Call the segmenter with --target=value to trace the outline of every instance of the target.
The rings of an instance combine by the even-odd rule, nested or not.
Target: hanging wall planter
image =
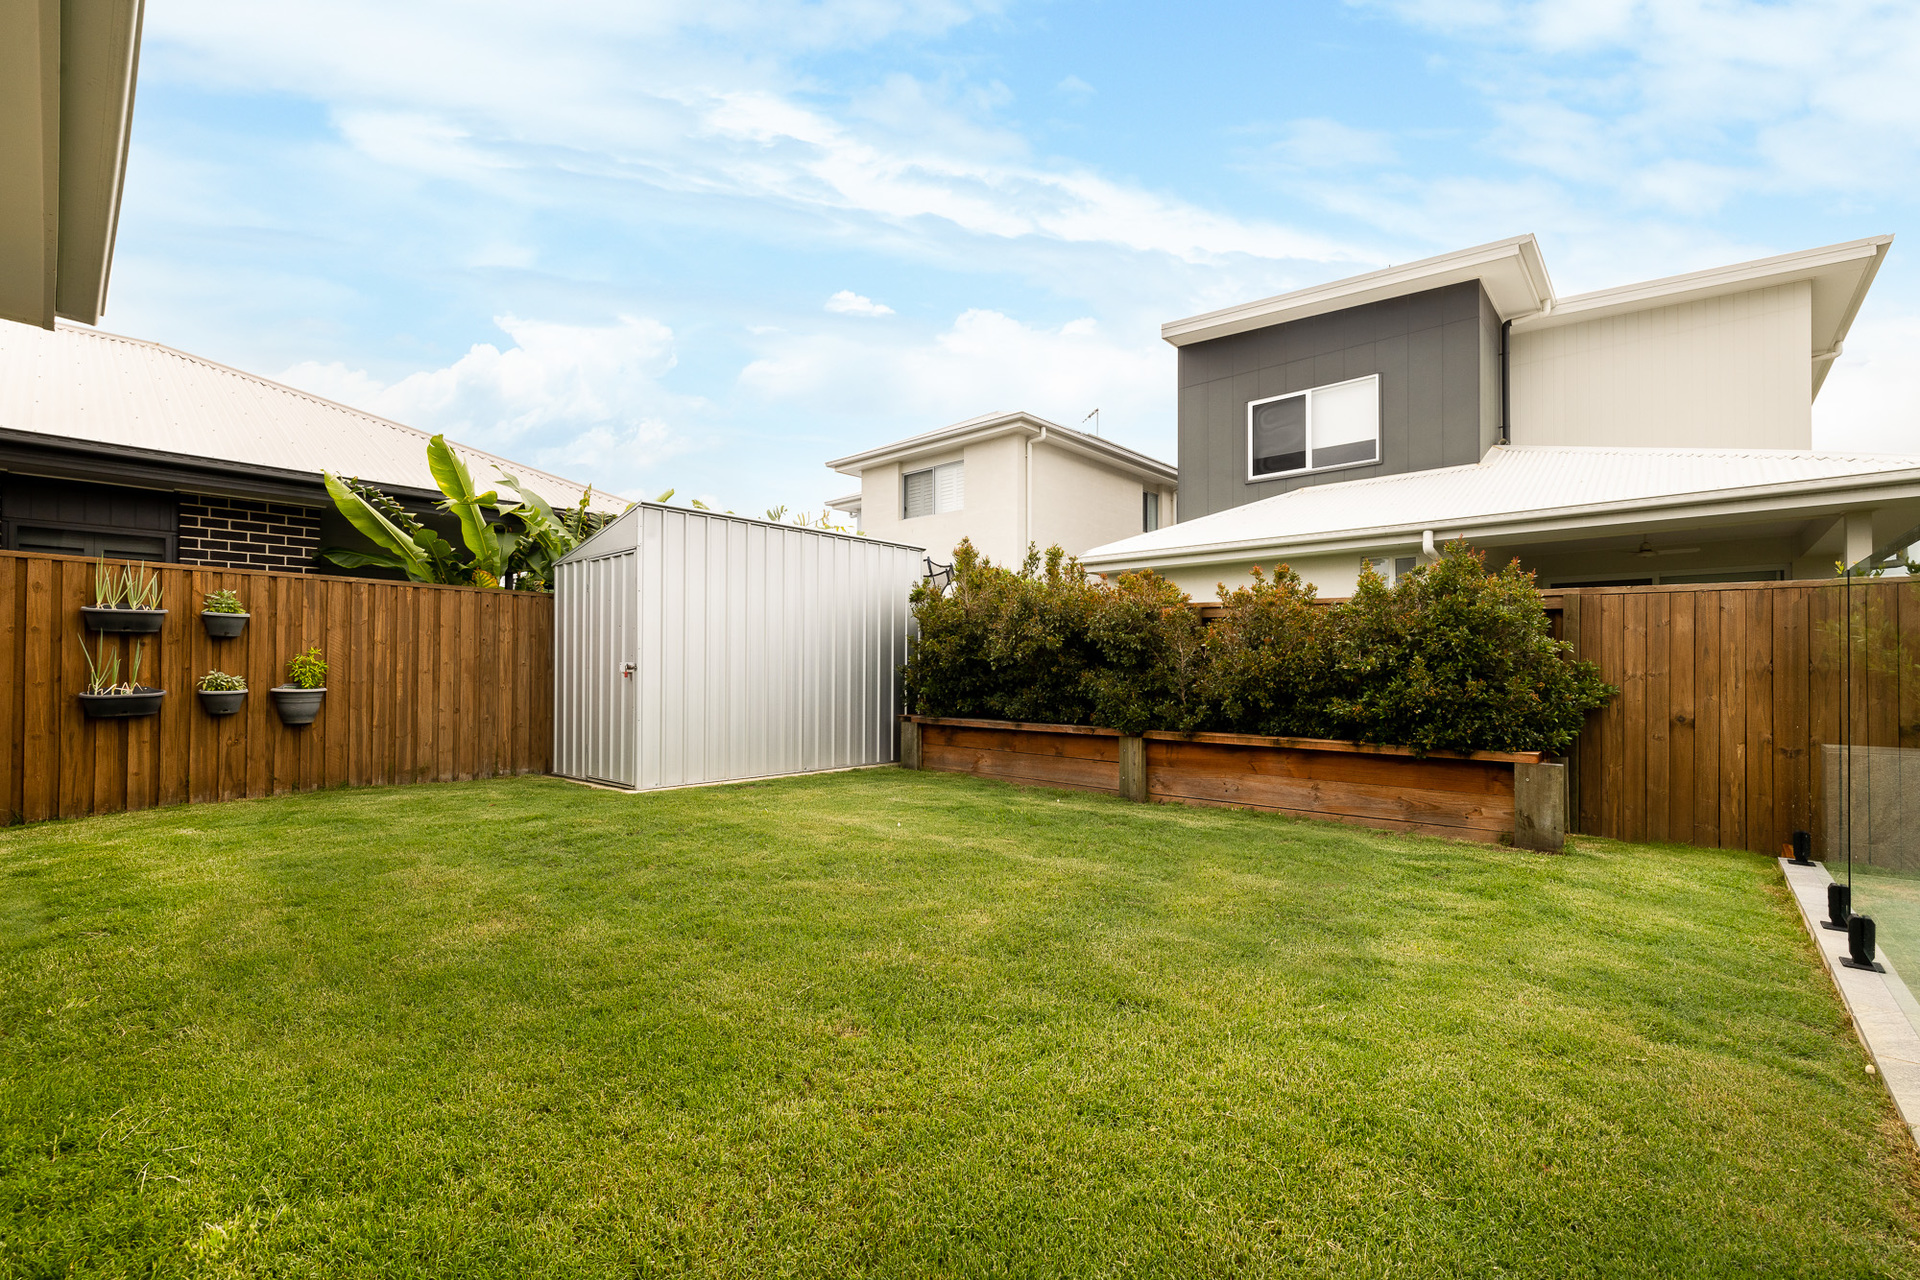
[[[293,685],[271,687],[269,694],[283,723],[291,728],[310,725],[317,716],[327,691],[322,687],[308,689]]]
[[[234,714],[242,710],[247,696],[247,691],[243,689],[236,691],[222,691],[198,690],[198,699],[203,709],[209,716],[220,717]]]
[[[158,633],[163,627],[168,611],[160,607],[161,585],[159,577],[143,564],[124,563],[118,573],[110,568],[103,556],[96,567],[93,604],[82,608],[83,621],[89,629],[98,633],[143,635]]]
[[[242,634],[251,614],[204,611],[200,615],[207,635],[213,639],[223,639],[236,638]]]
[[[81,693],[77,695],[84,714],[90,719],[138,718],[155,715],[160,711],[165,691],[139,686],[125,692]]]
[[[316,645],[288,660],[287,666],[288,684],[273,687],[268,691],[284,724],[295,727],[311,724],[320,710],[326,691],[324,684],[327,666]]]
[[[210,671],[201,678],[197,686],[197,695],[202,708],[208,715],[217,717],[235,714],[242,709],[248,692],[244,678],[217,671]]]
[[[250,616],[233,591],[225,590],[205,594],[200,616],[207,635],[212,639],[236,638],[242,634]]]
[[[88,606],[81,609],[86,626],[92,631],[111,634],[153,634],[161,631],[168,613],[167,609],[143,609],[107,606]]]

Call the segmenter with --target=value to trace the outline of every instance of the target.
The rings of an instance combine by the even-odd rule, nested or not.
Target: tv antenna
[[[1100,433],[1100,409],[1097,407],[1082,419],[1083,427],[1090,419],[1093,424],[1093,432],[1097,437]]]

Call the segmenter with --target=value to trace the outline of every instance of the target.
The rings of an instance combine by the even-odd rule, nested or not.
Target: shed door
[[[594,640],[584,655],[582,677],[585,718],[589,726],[586,759],[589,778],[628,787],[636,786],[637,642],[637,598],[634,579],[637,557],[630,553],[587,562],[591,578],[583,594],[595,614],[590,627]]]

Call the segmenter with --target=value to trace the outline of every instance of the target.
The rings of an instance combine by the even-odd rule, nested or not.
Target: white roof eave
[[[1291,556],[1321,555],[1419,545],[1430,530],[1438,542],[1461,538],[1494,544],[1583,533],[1615,525],[1642,522],[1652,515],[1674,524],[1706,518],[1778,515],[1791,512],[1810,517],[1857,507],[1868,490],[1874,503],[1920,499],[1920,465],[1906,470],[1636,499],[1532,511],[1469,514],[1454,518],[1329,531],[1293,537],[1261,537],[1156,548],[1127,549],[1124,543],[1095,548],[1079,557],[1088,568],[1106,572],[1134,568],[1184,567],[1279,553]]]

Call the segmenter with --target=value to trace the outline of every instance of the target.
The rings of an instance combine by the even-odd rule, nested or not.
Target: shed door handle
[[[621,672],[622,676],[626,678],[631,678],[636,669],[636,664],[632,662],[628,662],[622,665]]]

